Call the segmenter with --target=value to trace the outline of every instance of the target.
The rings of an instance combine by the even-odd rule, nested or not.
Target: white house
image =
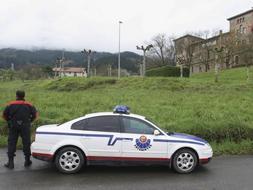
[[[86,69],[85,68],[73,67],[65,67],[63,68],[53,68],[53,72],[54,71],[56,76],[60,76],[73,77],[87,77]]]

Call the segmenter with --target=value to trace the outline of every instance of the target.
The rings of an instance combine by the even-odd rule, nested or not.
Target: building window
[[[240,25],[239,32],[242,33],[243,33],[243,27],[244,26]]]
[[[209,69],[210,71],[210,67],[208,63],[206,66],[206,73]]]
[[[238,18],[237,20],[237,24],[239,24],[245,21],[245,18],[243,16],[242,18]]]
[[[243,27],[243,32],[245,35],[246,31],[246,27]]]
[[[239,56],[237,54],[234,58],[234,64],[237,65],[239,64]]]
[[[226,58],[225,60],[226,68],[229,68],[229,58]]]

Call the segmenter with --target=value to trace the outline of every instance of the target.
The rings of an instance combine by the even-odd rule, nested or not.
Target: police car
[[[172,167],[177,173],[191,173],[198,165],[208,163],[212,157],[213,154],[211,146],[204,140],[198,137],[179,133],[167,133],[160,129],[155,124],[144,117],[139,115],[129,113],[128,106],[116,106],[113,112],[105,112],[88,114],[84,116],[59,125],[47,125],[39,127],[36,131],[35,142],[33,142],[31,148],[33,157],[41,160],[53,162],[59,171],[65,173],[76,173],[85,165],[166,165]]]

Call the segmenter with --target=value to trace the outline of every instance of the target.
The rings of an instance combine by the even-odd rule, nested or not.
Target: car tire
[[[62,148],[59,152],[57,152],[55,159],[55,164],[57,168],[60,172],[69,174],[76,173],[82,168],[85,162],[85,159],[83,154],[79,149],[72,147],[64,147],[66,148]]]
[[[198,159],[196,153],[194,151],[184,148],[186,149],[181,149],[177,151],[173,157],[172,164],[174,170],[179,173],[184,174],[191,173],[196,167],[198,163]]]

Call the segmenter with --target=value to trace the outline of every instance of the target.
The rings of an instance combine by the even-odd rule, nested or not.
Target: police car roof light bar
[[[113,113],[128,114],[130,114],[130,108],[128,106],[122,105],[118,105],[114,107],[116,108],[113,109]]]

